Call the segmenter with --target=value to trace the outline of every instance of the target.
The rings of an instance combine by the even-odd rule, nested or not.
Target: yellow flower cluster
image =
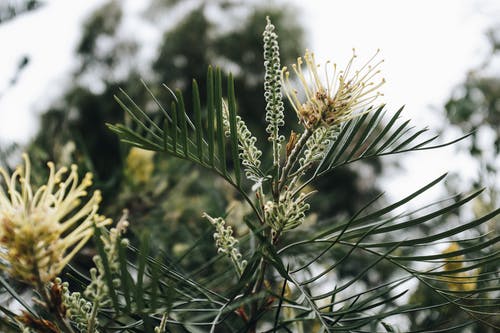
[[[448,276],[441,278],[446,284],[448,288],[452,291],[472,291],[476,290],[477,286],[477,280],[480,269],[475,269],[471,271],[459,272],[452,272],[463,268],[464,255],[458,255],[454,257],[448,258],[444,266],[444,271],[450,272]],[[460,246],[454,242],[449,245],[442,253],[450,253],[455,252],[460,250]]]
[[[69,171],[64,167],[56,171],[53,162],[48,162],[49,176],[46,184],[36,188],[32,186],[30,176],[31,169],[29,157],[24,153],[23,158],[25,163],[24,168],[18,167],[10,177],[4,169],[0,168],[0,184],[3,179],[6,190],[0,185],[0,269],[5,270],[13,277],[30,284],[49,282],[55,278],[75,255],[93,235],[95,225],[99,227],[109,224],[111,220],[97,215],[98,205],[101,200],[101,195],[99,191],[95,191],[88,201],[82,205],[82,198],[87,196],[87,188],[92,184],[90,172],[79,182],[76,164],[72,166],[68,176],[63,180],[64,175]]]
[[[359,116],[366,113],[357,111],[367,107],[382,94],[376,90],[386,82],[383,78],[376,82],[372,81],[381,73],[378,69],[383,60],[371,65],[377,55],[378,51],[370,60],[357,70],[352,69],[356,56],[353,49],[353,55],[344,70],[337,70],[337,65],[327,62],[324,67],[325,76],[322,78],[318,72],[321,66],[316,64],[314,54],[307,50],[303,59],[299,57],[296,64],[291,66],[299,82],[302,92],[306,96],[303,102],[298,90],[294,89],[290,80],[290,73],[286,67],[283,68],[281,78],[287,96],[299,119],[306,128],[315,128],[322,125],[327,126],[338,124]],[[301,68],[305,60],[306,68],[304,72]]]
[[[126,169],[125,171],[130,180],[135,184],[144,184],[150,179],[152,174],[154,170],[154,164],[153,160],[155,152],[142,149],[134,147],[132,147],[126,159]]]

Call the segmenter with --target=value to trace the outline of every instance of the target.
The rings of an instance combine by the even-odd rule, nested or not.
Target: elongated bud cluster
[[[247,260],[242,260],[242,256],[238,248],[238,241],[233,235],[233,231],[231,226],[227,226],[224,220],[220,217],[214,218],[204,212],[203,217],[207,218],[216,230],[213,236],[216,243],[216,246],[219,253],[223,253],[230,258],[235,266],[235,268],[240,275],[243,271],[247,264]]]
[[[281,233],[281,232],[293,229],[301,225],[304,221],[306,214],[310,207],[306,200],[310,195],[312,193],[300,193],[297,198],[293,198],[290,191],[285,191],[279,202],[269,201],[264,205],[265,221],[271,226],[274,231]]]

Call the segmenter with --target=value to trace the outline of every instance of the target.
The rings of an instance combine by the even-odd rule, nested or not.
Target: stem
[[[277,203],[280,198],[280,194],[284,187],[288,178],[289,173],[295,164],[307,141],[311,136],[313,134],[314,130],[306,128],[287,158],[284,166],[281,171],[281,175],[280,177],[279,158],[277,161],[275,154],[274,164],[277,169],[277,175],[275,179],[279,177],[279,181],[274,181],[272,185],[273,198]],[[265,274],[267,267],[267,262],[261,257],[259,267],[259,274],[252,290],[253,295],[261,291],[264,284]],[[248,332],[252,333],[256,333],[257,322],[256,318],[260,309],[259,308],[259,300],[252,301],[250,312],[250,324]],[[273,245],[276,243],[279,237],[280,232],[279,230],[273,240],[271,235],[268,236],[272,241]],[[276,148],[273,144],[273,150]]]
[[[274,165],[276,168],[276,175],[274,179],[280,178],[278,181],[275,180],[272,185],[272,193],[275,202],[279,202],[281,190],[282,192],[288,179],[289,174],[295,164],[307,141],[314,132],[314,129],[310,129],[306,128],[293,148],[286,160],[285,164],[280,173],[279,161],[279,157],[276,153],[278,145],[277,142],[273,141]],[[263,288],[267,266],[267,262],[261,257],[259,265],[259,271],[257,279],[252,289],[252,295],[259,293]],[[257,322],[256,318],[260,309],[259,306],[259,300],[255,300],[251,303],[248,333],[256,333]],[[270,235],[264,235],[264,237],[269,236],[273,245],[275,245],[280,235],[281,231],[278,231],[274,238]],[[262,204],[263,195],[259,193],[260,204]]]
[[[46,307],[47,311],[53,315],[58,326],[63,332],[70,333],[75,333],[69,322],[63,316],[56,307],[52,304],[52,300],[44,282],[42,281],[38,264],[38,261],[35,259],[33,271],[35,277],[35,287],[39,294],[41,295]],[[36,258],[35,251],[32,251],[35,258]]]
[[[314,130],[307,128],[305,130],[292,150],[286,161],[281,174],[281,177],[278,183],[278,192],[281,192],[286,183],[288,175],[298,158],[309,137],[313,134]]]
[[[267,268],[267,264],[263,258],[262,259],[261,257],[259,267],[260,265],[259,274],[259,275],[254,286],[252,290],[252,294],[255,294],[259,292],[262,288],[264,280],[266,268]],[[254,300],[251,305],[250,319],[249,321],[251,326],[249,328],[248,332],[250,333],[254,333],[256,332],[257,320],[255,320],[255,318],[259,309],[258,306],[259,301],[258,300]]]
[[[256,192],[257,201],[260,209],[261,209],[262,213],[263,219],[260,220],[261,225],[265,224],[265,214],[264,210],[265,202],[265,198],[263,190],[262,185],[260,185]]]
[[[273,135],[274,139],[272,140],[273,148],[273,164],[277,169],[279,166],[280,154],[280,150],[281,146],[279,142],[279,135],[278,128],[279,127],[275,126],[275,130],[273,133]]]
[[[38,292],[42,297],[46,308],[50,313],[54,315],[57,326],[64,332],[71,333],[75,333],[71,325],[62,315],[59,311],[52,306],[52,301],[50,296],[43,282],[42,282],[38,273],[38,268],[35,264],[35,269],[37,273],[36,276],[37,277],[36,282],[36,288]]]
[[[87,332],[89,333],[93,333],[95,332],[95,328],[96,318],[99,306],[99,301],[97,300],[96,299],[93,303],[90,318],[88,323],[88,327]]]
[[[223,178],[224,179],[241,194],[243,198],[250,206],[254,212],[260,223],[262,224],[264,223],[264,219],[261,215],[261,214],[250,197],[243,191],[241,189],[231,178],[225,175],[221,172],[217,170],[213,169],[210,170]],[[183,159],[187,159],[182,155],[178,154],[173,154],[173,156]],[[207,167],[206,166],[205,164],[201,164],[199,165]]]
[[[274,128],[273,135],[274,139],[272,140],[273,156],[273,163],[274,169],[275,174],[273,178],[273,182],[271,186],[272,188],[272,192],[275,199],[279,192],[279,183],[275,180],[280,178],[280,155],[281,145],[279,141],[279,132],[277,124]]]

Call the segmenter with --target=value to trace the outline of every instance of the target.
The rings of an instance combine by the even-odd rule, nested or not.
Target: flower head
[[[18,167],[10,177],[4,169],[0,168],[0,177],[5,183],[6,191],[0,185],[0,268],[5,270],[12,276],[28,283],[40,282],[45,283],[54,279],[92,236],[94,231],[94,225],[102,226],[112,222],[97,214],[98,205],[101,200],[101,195],[99,191],[95,191],[85,204],[81,204],[82,198],[88,195],[86,190],[92,183],[92,175],[88,172],[80,182],[78,178],[77,166],[73,165],[67,177],[63,179],[68,170],[64,167],[56,171],[53,162],[48,162],[49,174],[47,183],[37,188],[32,186],[30,176],[31,167],[29,157],[24,153],[25,168]]]
[[[473,270],[464,271],[460,271],[464,266],[465,259],[464,255],[456,255],[445,260],[444,271],[448,272],[448,275],[440,277],[446,284],[450,290],[455,291],[473,291],[477,289],[477,282],[480,271],[479,267]],[[446,254],[460,251],[461,247],[455,242],[453,242],[441,253]]]
[[[149,181],[154,170],[154,158],[155,152],[142,149],[136,147],[132,147],[126,159],[126,173],[134,184],[143,184]]]
[[[314,54],[307,50],[303,59],[299,57],[296,64],[292,64],[292,68],[299,81],[305,100],[301,100],[298,91],[292,87],[289,77],[290,73],[285,66],[282,71],[282,79],[285,92],[299,119],[307,128],[315,128],[319,126],[332,126],[364,114],[358,110],[367,107],[382,94],[377,89],[386,82],[383,78],[376,82],[372,81],[381,73],[378,69],[383,60],[372,64],[379,51],[377,51],[373,57],[357,70],[353,69],[354,62],[357,57],[353,50],[353,55],[344,70],[338,70],[336,64],[331,64],[328,60],[324,67],[324,78],[320,77],[319,70],[321,66],[316,64]],[[301,69],[305,61],[306,70]]]

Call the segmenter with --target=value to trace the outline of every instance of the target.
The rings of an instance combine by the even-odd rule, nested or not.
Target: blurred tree
[[[301,51],[302,29],[287,18],[294,13],[267,6],[260,8],[238,2],[224,2],[200,1],[200,5],[184,14],[176,25],[165,31],[158,47],[157,56],[150,64],[137,66],[136,60],[141,46],[140,36],[121,36],[120,31],[125,14],[120,1],[109,1],[91,15],[84,24],[82,36],[76,52],[80,64],[73,74],[73,82],[51,108],[42,114],[40,130],[29,148],[34,159],[53,160],[61,164],[76,163],[95,173],[96,187],[102,188],[106,214],[117,217],[122,207],[130,208],[134,228],[138,231],[151,224],[165,226],[165,232],[155,233],[154,239],[165,244],[165,237],[176,241],[166,245],[171,249],[177,244],[189,244],[188,239],[212,236],[196,226],[203,210],[223,211],[229,201],[235,200],[233,192],[224,189],[226,195],[211,192],[207,197],[200,197],[201,188],[211,188],[210,180],[205,184],[193,177],[198,171],[192,166],[173,159],[158,161],[150,182],[142,183],[140,190],[134,182],[126,176],[128,148],[123,147],[116,136],[106,129],[105,123],[115,123],[124,121],[122,111],[112,97],[122,88],[140,105],[151,105],[151,98],[146,88],[140,85],[140,78],[146,77],[151,90],[159,94],[162,82],[173,89],[181,88],[187,97],[191,94],[191,78],[198,78],[203,82],[209,64],[222,66],[225,70],[236,72],[242,100],[240,104],[243,117],[251,116],[250,122],[259,128],[263,119],[252,111],[263,107],[262,94],[263,84],[261,32],[265,23],[265,15],[272,15],[282,28],[280,33],[287,42],[282,57],[290,63]],[[168,16],[174,6],[183,6],[172,2],[153,1],[150,8],[142,13],[141,20],[156,21]],[[253,78],[251,85],[243,82],[244,72],[254,65],[256,69],[249,76]],[[236,28],[227,29],[226,22],[244,22]],[[214,19],[212,13],[218,9],[224,20]],[[236,19],[239,10],[247,11],[245,17]],[[231,62],[221,55],[230,52]],[[257,36],[245,37],[258,30]],[[149,108],[153,113],[158,111],[153,106]],[[245,64],[237,59],[247,59]]]
[[[452,123],[458,126],[465,132],[474,132],[469,143],[469,150],[472,156],[479,159],[490,158],[492,151],[497,156],[500,152],[500,79],[498,65],[498,61],[500,58],[500,27],[491,30],[488,34],[491,47],[491,52],[482,65],[468,73],[466,80],[458,87],[454,90],[450,99],[445,105],[446,112],[449,119]],[[478,136],[483,131],[488,131],[491,136],[491,144],[480,144]],[[495,170],[495,166],[492,165],[488,167]]]
[[[0,4],[0,24],[4,23],[13,19],[18,16],[23,14],[40,8],[44,4],[40,1],[36,0],[3,0]]]
[[[164,31],[157,50],[157,55],[148,65],[140,64],[141,36],[123,36],[120,32],[126,14],[121,1],[109,1],[91,15],[84,24],[81,40],[76,50],[79,65],[73,74],[73,82],[54,105],[42,115],[40,129],[29,149],[33,160],[53,160],[60,164],[75,163],[94,173],[97,188],[102,189],[105,202],[102,207],[108,216],[119,216],[122,208],[129,208],[133,231],[155,230],[150,239],[160,248],[181,259],[184,268],[199,267],[214,269],[203,265],[214,251],[211,227],[200,228],[200,215],[204,210],[219,215],[229,214],[228,220],[235,225],[242,225],[244,207],[236,193],[221,182],[214,185],[209,177],[197,177],[199,169],[176,159],[153,157],[156,161],[155,168],[150,178],[139,185],[127,175],[129,149],[119,143],[117,137],[105,128],[105,123],[127,122],[113,97],[122,87],[136,103],[153,114],[158,111],[147,89],[140,85],[140,79],[145,77],[153,94],[168,98],[169,93],[160,87],[163,82],[173,89],[180,88],[186,97],[187,109],[190,110],[191,79],[196,78],[203,83],[208,65],[220,66],[225,73],[232,72],[235,77],[239,113],[257,137],[265,137],[263,86],[264,79],[262,35],[266,15],[271,16],[280,34],[281,65],[293,63],[303,52],[303,31],[294,18],[298,15],[291,6],[278,7],[263,2],[249,3],[237,1],[202,1],[188,10],[179,1],[153,1],[140,18],[161,26],[165,18],[173,19],[169,14],[185,10],[180,19],[175,16],[176,24]],[[382,166],[378,159],[373,159],[361,168],[343,167],[312,186],[331,195],[313,197],[311,203],[317,214],[308,222],[329,225],[335,216],[352,216],[356,211],[380,192],[375,186],[375,176],[381,172]],[[359,255],[352,265],[345,266],[340,276],[354,276],[366,265],[367,257]],[[393,271],[380,264],[378,275],[366,276],[364,280],[368,286],[376,284]],[[190,255],[188,263],[185,254],[195,250],[198,255]],[[340,258],[346,253],[336,252],[331,255]],[[295,114],[286,114],[287,119],[295,119]],[[246,229],[237,227],[237,232],[244,233]],[[199,87],[203,98],[205,93],[204,87]],[[272,161],[263,161],[264,165],[270,165]],[[225,212],[227,206],[233,208]]]
[[[161,98],[169,98],[169,93],[161,87],[162,82],[173,89],[181,88],[190,111],[191,79],[196,78],[203,83],[208,65],[220,66],[225,73],[232,72],[235,78],[239,113],[257,137],[266,137],[263,113],[265,108],[263,83],[264,79],[262,33],[268,14],[279,29],[281,65],[292,64],[303,52],[303,31],[294,18],[298,15],[291,6],[278,7],[265,2],[217,1],[200,1],[189,10],[179,1],[152,1],[147,9],[139,18],[160,27],[166,19],[177,22],[162,33],[156,56],[147,64],[140,64],[141,37],[120,34],[127,14],[121,1],[108,1],[88,18],[83,26],[82,36],[76,50],[78,65],[73,74],[72,82],[63,93],[61,98],[42,114],[40,130],[29,148],[33,160],[52,160],[59,164],[75,163],[94,173],[96,187],[103,191],[103,210],[109,216],[119,216],[123,208],[129,208],[132,230],[138,233],[148,230],[155,230],[150,239],[170,256],[178,257],[184,268],[202,267],[209,270],[215,268],[205,265],[214,250],[211,225],[200,229],[200,217],[203,210],[219,215],[229,214],[228,221],[237,227],[237,233],[246,233],[243,222],[245,207],[236,193],[221,182],[214,183],[209,177],[197,177],[199,170],[194,166],[176,159],[155,157],[155,168],[150,178],[139,185],[127,175],[129,148],[119,143],[118,138],[105,127],[105,123],[127,122],[113,97],[122,88],[138,104],[153,114],[158,111],[147,89]],[[375,186],[375,176],[381,172],[382,166],[378,159],[372,159],[361,167],[343,167],[312,186],[331,195],[312,197],[311,204],[317,213],[308,222],[329,225],[335,216],[352,216],[356,211],[380,192]],[[367,263],[368,257],[359,255],[352,265],[347,265],[338,273],[342,276],[355,276]],[[380,264],[379,274],[365,277],[364,282],[369,286],[377,283],[393,272]],[[285,130],[289,132],[294,129],[294,121],[288,121]],[[346,254],[338,251],[330,254],[338,259]],[[148,81],[148,89],[140,85],[141,77]],[[205,88],[200,86],[201,98],[205,97]],[[295,114],[286,114],[287,119],[296,119]],[[181,17],[172,17],[170,13],[183,13]],[[271,166],[271,161],[263,161],[264,165]],[[40,172],[46,171],[40,163]]]
[[[461,149],[467,149],[471,156],[478,164],[477,175],[473,185],[476,189],[486,186],[486,191],[476,202],[473,213],[477,215],[489,207],[497,206],[500,202],[500,185],[498,176],[500,171],[500,77],[499,73],[500,49],[500,24],[490,30],[487,34],[490,42],[490,53],[479,67],[469,72],[465,81],[456,88],[445,105],[446,114],[451,123],[455,125],[465,133],[471,133],[470,138],[463,144]],[[498,233],[500,225],[496,219],[491,224],[493,231]]]
[[[181,88],[187,97],[191,95],[191,78],[204,79],[207,66],[211,64],[221,66],[225,72],[234,72],[238,93],[239,112],[257,136],[263,136],[265,127],[261,115],[255,110],[264,110],[262,52],[261,35],[266,15],[270,15],[279,28],[278,32],[282,41],[281,52],[282,64],[290,64],[302,51],[303,30],[290,17],[297,15],[289,5],[285,10],[267,5],[246,4],[236,1],[200,1],[199,5],[186,12],[177,24],[164,33],[150,69],[154,76],[139,70],[132,60],[137,56],[141,41],[128,37],[121,37],[119,31],[124,15],[122,5],[119,1],[109,1],[91,15],[84,25],[82,37],[76,51],[80,64],[73,74],[74,85],[70,86],[59,101],[42,115],[42,129],[37,135],[31,147],[44,160],[68,161],[69,157],[94,172],[98,186],[104,189],[104,198],[114,198],[121,190],[123,161],[127,152],[121,150],[117,139],[104,126],[105,122],[114,123],[121,121],[123,116],[112,97],[121,87],[140,105],[151,105],[151,99],[145,88],[138,85],[141,77],[148,77],[148,84],[153,92],[157,93],[162,82],[173,88]],[[379,190],[374,189],[374,179],[369,177],[362,178],[367,184],[360,184],[359,171],[347,168],[316,187],[335,187],[332,197],[314,203],[325,216],[343,213],[353,213]],[[159,21],[180,5],[174,1],[153,1],[141,19]],[[372,167],[374,175],[380,171],[380,164],[374,160]],[[63,158],[70,150],[74,153]]]
[[[478,164],[477,175],[473,185],[477,189],[487,187],[481,195],[475,199],[472,211],[463,209],[456,212],[452,217],[457,215],[471,215],[478,216],[488,209],[499,206],[500,198],[500,186],[498,175],[500,168],[500,78],[498,70],[498,61],[500,57],[500,26],[489,30],[488,35],[491,47],[491,52],[479,67],[470,71],[464,81],[452,91],[450,99],[445,103],[444,108],[449,121],[463,132],[472,134],[456,149],[466,150]],[[453,323],[459,323],[462,319],[454,304],[439,311],[429,311],[425,317],[420,314],[418,318],[410,314],[414,328],[421,327],[423,324],[431,326],[446,319]],[[486,226],[477,230],[474,236],[480,235],[484,242],[490,240],[497,235],[500,230],[500,221],[497,216]],[[433,293],[425,285],[420,284],[419,288],[412,296],[412,301],[420,301],[423,305],[439,301],[439,297]],[[457,328],[457,332],[494,332],[493,328],[478,322],[471,327],[465,328]],[[450,191],[458,192],[462,181],[460,175],[454,175],[451,182],[447,183]],[[500,318],[482,318],[478,309],[478,318],[496,326],[500,325]],[[489,276],[479,275],[478,280],[499,279],[498,274]],[[492,271],[498,271],[498,262],[492,264]],[[483,294],[476,297],[491,298],[491,295]],[[483,257],[494,254],[484,252]],[[497,244],[496,251],[500,250],[500,246]],[[443,133],[447,128],[442,128]],[[481,281],[477,285],[481,287]]]
[[[446,113],[451,123],[457,126],[465,133],[472,133],[466,147],[473,158],[477,161],[479,168],[478,177],[474,184],[475,188],[485,184],[499,192],[498,174],[500,167],[500,81],[498,63],[500,56],[500,25],[489,31],[487,35],[491,46],[491,51],[481,66],[469,72],[465,81],[453,91],[451,98],[445,105]],[[500,200],[499,198],[491,197],[490,201]],[[492,191],[489,195],[496,196]]]
[[[152,113],[157,112],[147,89],[139,84],[140,78],[145,77],[154,94],[160,94],[159,86],[163,83],[172,88],[181,88],[187,97],[191,95],[191,78],[199,78],[202,83],[208,64],[221,66],[226,73],[230,71],[235,75],[239,112],[257,137],[264,137],[263,65],[261,35],[266,15],[271,16],[279,31],[281,43],[281,60],[283,65],[294,62],[295,57],[302,54],[302,28],[294,22],[296,14],[290,6],[274,7],[263,3],[258,6],[239,1],[200,1],[188,11],[179,0],[154,0],[141,19],[154,20],[174,19],[168,13],[185,12],[176,24],[164,32],[154,60],[146,65],[139,64],[140,35],[123,37],[119,31],[126,14],[121,1],[110,1],[91,15],[84,25],[81,41],[76,50],[79,65],[73,74],[73,82],[54,105],[42,115],[40,130],[29,148],[33,160],[53,160],[60,164],[76,163],[95,174],[97,186],[104,191],[104,212],[111,216],[118,216],[122,207],[130,208],[132,227],[137,232],[154,228],[151,240],[174,257],[172,261],[186,269],[214,269],[207,260],[214,251],[212,236],[213,230],[206,221],[200,221],[201,212],[206,210],[218,215],[229,215],[228,221],[241,222],[245,214],[240,201],[234,190],[216,181],[215,188],[210,177],[199,177],[199,170],[181,161],[173,159],[161,159],[156,156],[144,157],[144,165],[155,159],[155,168],[148,177],[134,178],[133,168],[129,163],[133,152],[119,143],[117,137],[106,129],[105,123],[127,122],[113,97],[122,87],[136,103]],[[332,223],[327,217],[354,214],[362,205],[379,193],[374,184],[376,175],[383,169],[379,160],[373,160],[362,169],[344,168],[313,186],[331,195],[312,199],[312,204],[319,217],[311,217],[308,223]],[[358,275],[370,259],[360,254],[339,271],[339,278]],[[393,272],[387,265],[379,264],[377,273],[361,278],[367,287],[377,285]],[[451,111],[454,107],[451,100],[448,107],[451,119],[454,112],[464,119],[472,117],[474,108],[459,112]],[[473,92],[455,100],[457,106],[475,101]],[[339,259],[346,254],[339,252],[331,254]],[[498,103],[496,99],[495,109],[498,123]],[[430,314],[426,321],[432,321],[435,314]],[[295,115],[287,114],[288,119],[294,119]],[[206,223],[206,228],[200,227],[200,223]],[[226,206],[233,207],[226,212]]]

